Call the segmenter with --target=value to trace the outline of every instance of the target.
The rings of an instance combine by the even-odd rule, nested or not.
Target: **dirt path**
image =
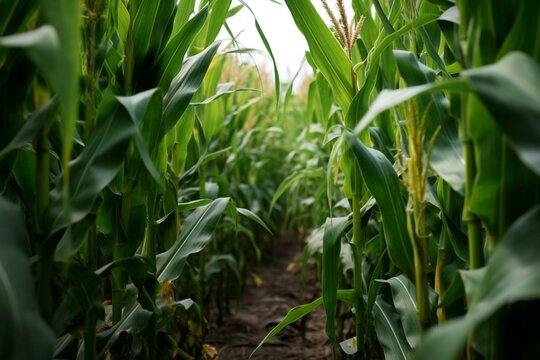
[[[210,329],[206,342],[217,349],[220,360],[247,360],[250,354],[260,341],[285,315],[292,307],[312,301],[317,296],[320,287],[315,278],[314,264],[310,264],[307,276],[306,291],[302,294],[300,273],[301,259],[301,245],[289,237],[277,242],[272,254],[262,260],[260,276],[262,283],[258,288],[253,280],[249,282],[242,298],[237,306],[233,305],[230,315],[225,318],[222,326],[214,326]],[[331,359],[331,350],[324,332],[324,324],[325,318],[323,310],[319,308],[307,317],[303,325],[299,322],[288,327],[259,349],[252,358],[253,360],[270,359],[293,359],[297,360],[318,359],[322,360]]]

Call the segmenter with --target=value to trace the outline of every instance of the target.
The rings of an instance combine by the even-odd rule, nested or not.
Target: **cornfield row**
[[[248,3],[229,0],[0,0],[0,226],[3,231],[0,256],[0,359],[201,358],[205,352],[206,319],[220,322],[258,265],[262,255],[282,229],[290,228],[307,235],[303,261],[316,257],[323,297],[292,309],[258,346],[321,305],[327,315],[326,332],[336,358],[375,359],[534,359],[540,356],[535,324],[540,320],[540,197],[540,7],[536,0],[352,0],[353,15],[347,13],[343,0],[322,0],[331,22],[329,28],[309,0],[284,0],[309,49],[306,59],[315,72],[303,95],[293,93],[293,84],[281,84],[270,45],[255,18],[256,27],[274,66],[274,78],[238,60],[252,50],[214,40],[239,11],[251,11]]]

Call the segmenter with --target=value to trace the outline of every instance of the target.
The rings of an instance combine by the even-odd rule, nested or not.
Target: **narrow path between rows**
[[[213,325],[209,330],[206,342],[217,349],[220,360],[246,360],[260,341],[285,315],[292,307],[312,301],[319,293],[320,286],[315,279],[315,263],[310,263],[307,273],[306,290],[302,293],[300,272],[301,264],[302,245],[290,235],[277,241],[272,251],[262,259],[260,275],[262,282],[258,287],[253,278],[250,280],[239,303],[232,306],[231,314],[227,316],[221,326]],[[289,326],[259,349],[252,358],[253,360],[272,359],[293,359],[297,360],[318,359],[324,360],[331,359],[331,350],[324,332],[325,317],[322,308],[318,308],[304,320]]]

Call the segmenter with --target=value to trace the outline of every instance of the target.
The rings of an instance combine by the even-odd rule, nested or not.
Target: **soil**
[[[286,314],[292,307],[310,302],[320,295],[320,286],[315,276],[315,264],[310,261],[306,276],[306,285],[304,293],[301,286],[301,264],[302,244],[297,240],[289,236],[280,240],[268,256],[262,260],[259,277],[255,276],[249,280],[242,297],[237,305],[233,305],[230,314],[226,316],[221,326],[212,325],[205,342],[217,350],[219,360],[247,360],[258,344],[266,335]],[[274,359],[293,359],[297,360],[318,359],[322,360],[331,359],[331,349],[324,331],[325,317],[323,309],[319,307],[305,318],[287,327],[265,344],[252,356],[251,360]]]

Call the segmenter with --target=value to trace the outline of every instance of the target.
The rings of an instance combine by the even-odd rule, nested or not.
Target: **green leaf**
[[[337,306],[337,296],[339,279],[341,274],[338,270],[340,268],[341,236],[351,221],[349,217],[341,217],[339,218],[327,218],[324,227],[321,282],[323,303],[326,314],[326,333],[330,340],[335,353],[337,343],[335,325],[335,318]]]
[[[412,247],[407,232],[406,217],[405,208],[406,208],[404,188],[398,177],[396,172],[387,158],[380,152],[374,149],[368,148],[361,143],[356,136],[347,131],[344,136],[348,147],[351,148],[360,168],[365,184],[377,202],[382,214],[384,232],[389,254],[392,261],[397,266],[410,278],[414,278],[414,267]]]
[[[469,83],[460,79],[453,79],[451,80],[445,80],[423,85],[414,86],[396,90],[385,90],[381,91],[375,100],[370,106],[369,109],[358,123],[354,130],[354,134],[359,134],[368,127],[379,114],[392,108],[418,95],[433,93],[444,90],[458,92],[467,92],[471,91]]]
[[[418,95],[435,93],[440,91],[467,92],[475,91],[492,114],[494,119],[509,138],[519,157],[533,170],[538,174],[540,170],[540,157],[538,149],[535,145],[540,137],[540,131],[535,120],[538,116],[540,109],[534,99],[538,98],[540,90],[534,80],[540,71],[537,63],[533,58],[521,53],[515,52],[509,54],[495,64],[469,70],[463,72],[463,79],[456,79],[433,82],[429,84],[414,86],[397,90],[383,90],[371,105],[366,113],[355,128],[355,133],[359,134],[370,125],[377,115]],[[518,119],[523,126],[514,126],[513,119]],[[514,71],[514,69],[523,69],[523,71]]]
[[[260,38],[264,45],[272,61],[274,73],[274,85],[276,104],[276,110],[279,106],[279,102],[281,97],[280,95],[281,91],[281,86],[280,77],[275,58],[271,47],[256,17],[254,12],[252,10],[244,0],[239,0],[241,4],[242,4],[252,13],[255,22],[255,26]]]
[[[238,265],[236,259],[231,255],[214,255],[205,263],[204,281],[209,281],[213,276],[222,272],[222,267],[224,264],[227,265],[231,272],[237,283],[236,283],[240,288],[241,281],[241,277],[238,269]]]
[[[106,342],[100,350],[98,357],[104,357],[105,353],[113,346],[123,332],[125,332],[135,337],[141,335],[146,328],[149,321],[153,314],[149,311],[143,309],[137,301],[137,289],[132,285],[128,285],[125,292],[125,305],[122,312],[122,317],[120,321],[105,331],[96,334],[97,338]]]
[[[214,0],[210,2],[211,11],[207,27],[206,36],[204,43],[204,47],[208,47],[215,40],[227,17],[232,0]]]
[[[474,151],[476,171],[473,188],[467,205],[467,210],[477,215],[484,223],[495,244],[512,223],[534,205],[537,201],[535,197],[530,195],[538,190],[538,177],[526,166],[521,162],[508,143],[508,139],[497,125],[484,105],[475,97],[469,97],[467,115],[470,122],[470,128],[469,133],[474,145]]]
[[[536,81],[540,76],[540,65],[531,57],[521,52],[512,52],[495,64],[463,72],[463,76],[469,80],[472,88],[478,95],[502,130],[509,139],[520,159],[540,176],[540,124],[538,120],[540,116],[540,84]]]
[[[375,302],[372,312],[377,337],[383,349],[385,355],[385,359],[390,360],[405,360],[411,358],[411,349],[404,335],[402,326],[399,322],[399,316],[390,305],[383,300],[381,296],[378,296]]]
[[[307,170],[296,172],[288,176],[281,183],[278,188],[275,192],[273,197],[269,208],[269,212],[271,212],[276,203],[283,194],[294,184],[300,180],[304,178],[313,178],[324,177],[325,175],[324,171],[319,169],[315,170]]]
[[[469,310],[466,316],[451,320],[429,332],[422,345],[415,355],[415,359],[419,360],[436,358],[442,360],[457,359],[470,331],[500,308],[506,304],[540,297],[540,243],[537,238],[540,231],[540,206],[536,206],[516,221],[508,230],[492,255],[481,279],[468,276],[462,277],[468,288]],[[478,285],[473,284],[470,280],[474,280]],[[482,274],[482,272],[475,272],[475,274]]]
[[[206,99],[199,101],[195,102],[191,102],[190,105],[195,106],[207,105],[227,95],[233,94],[239,92],[255,92],[262,93],[262,90],[253,88],[241,88],[230,90],[228,90],[228,85],[224,90],[224,86],[218,86],[217,91],[215,94]]]
[[[291,13],[298,28],[303,34],[307,41],[313,61],[331,86],[337,103],[346,113],[353,98],[353,88],[351,75],[352,71],[352,65],[346,55],[344,50],[320,16],[312,4],[309,0],[284,0]]]
[[[415,348],[420,343],[421,337],[421,329],[417,314],[416,297],[416,290],[413,283],[403,275],[399,275],[388,280],[380,280],[381,282],[388,283],[391,288],[394,306],[400,316],[405,336],[411,348]]]
[[[0,329],[0,359],[27,359],[50,358],[53,350],[54,338],[52,332],[41,317],[36,301],[34,290],[34,281],[31,275],[27,251],[28,239],[21,212],[17,207],[0,197],[0,227],[2,231],[2,251],[0,251],[0,317],[2,325]]]
[[[162,41],[166,39],[164,35],[168,24],[174,9],[175,4],[175,0],[135,0],[129,5],[132,7],[131,12],[133,15],[133,41],[134,49],[133,53],[136,63],[141,66],[144,58],[149,54],[157,54],[162,47]]]
[[[171,38],[161,53],[156,61],[156,65],[158,66],[160,75],[159,78],[159,87],[163,89],[168,89],[173,79],[178,73],[182,67],[183,61],[188,49],[203,26],[207,18],[209,8],[205,7],[191,19],[186,24],[182,26],[178,33]]]
[[[49,83],[58,96],[63,117],[62,127],[63,131],[62,138],[63,147],[62,152],[63,165],[67,168],[67,163],[71,155],[72,141],[72,136],[77,116],[78,88],[78,35],[79,31],[78,22],[75,30],[67,28],[69,20],[65,23],[58,19],[56,28],[50,25],[45,25],[35,30],[0,38],[0,45],[6,47],[23,48],[38,68],[40,72]],[[59,10],[55,17],[63,16],[79,18],[78,10],[75,14]],[[46,1],[48,11],[59,6],[60,0]],[[59,35],[58,28],[71,33],[75,33],[75,37]],[[68,4],[66,9],[73,8],[73,1],[63,1]],[[75,44],[70,43],[75,40]]]
[[[179,0],[178,3],[175,16],[173,28],[171,35],[171,39],[175,36],[186,23],[189,19],[190,15],[194,12],[195,6],[195,0]]]
[[[98,112],[98,123],[91,137],[80,155],[71,162],[70,196],[67,208],[62,198],[62,187],[59,183],[56,188],[51,191],[51,212],[54,218],[53,224],[50,233],[54,233],[58,230],[82,219],[89,213],[95,200],[100,192],[113,180],[123,163],[125,154],[134,132],[134,124],[122,106],[112,97],[102,103]],[[76,251],[74,247],[66,251]]]
[[[52,100],[35,111],[31,118],[22,126],[16,135],[0,152],[0,158],[1,158],[10,152],[24,146],[32,141],[41,129],[45,126],[58,106],[57,101]]]
[[[133,134],[135,143],[137,150],[146,169],[155,182],[159,185],[161,189],[165,188],[163,176],[159,173],[154,164],[158,162],[158,147],[160,142],[159,135],[159,127],[161,124],[162,103],[163,97],[161,90],[157,89],[153,89],[128,97],[121,96],[117,97],[118,102],[123,105],[133,122]]]
[[[67,227],[56,247],[54,258],[56,262],[68,262],[80,248],[87,240],[89,233],[89,231],[96,220],[96,218],[93,214],[89,214],[82,219]]]
[[[105,279],[115,267],[120,267],[126,270],[138,291],[138,295],[137,299],[143,309],[150,311],[154,313],[159,313],[159,310],[156,304],[155,298],[160,286],[155,276],[152,272],[152,263],[147,258],[140,256],[119,259],[104,266],[96,271],[96,274]]]
[[[394,33],[395,31],[393,27],[380,4],[379,0],[374,0],[373,2],[373,6],[377,13],[381,21],[385,31],[389,34]]]
[[[274,327],[264,338],[258,345],[251,354],[249,358],[251,358],[256,351],[266,342],[268,341],[282,330],[287,326],[292,323],[300,319],[314,310],[323,303],[322,296],[310,303],[302,305],[297,306],[291,309],[279,324]],[[358,299],[356,293],[352,290],[339,290],[337,294],[337,298],[348,303],[352,305],[357,303]]]
[[[159,132],[161,138],[164,136],[173,128],[189,105],[192,97],[201,85],[207,70],[211,62],[219,47],[219,43],[215,43],[209,47],[198,55],[188,58],[183,66],[179,75],[174,78],[169,89],[165,95],[163,113],[164,119]]]
[[[251,211],[251,210],[243,208],[236,208],[236,210],[239,214],[244,216],[260,225],[261,226],[270,234],[272,234],[272,232],[264,222],[261,218]]]
[[[188,202],[182,203],[178,203],[178,211],[186,211],[190,210],[206,205],[210,204],[212,201],[209,199],[197,199],[199,200],[195,200]]]
[[[370,52],[366,61],[365,78],[366,78],[359,91],[355,96],[353,100],[350,108],[346,113],[346,125],[351,128],[356,126],[358,128],[360,125],[359,117],[363,115],[367,117],[366,111],[370,112],[373,105],[368,106],[371,99],[372,92],[375,87],[377,78],[380,72],[380,68],[379,63],[382,62],[381,58],[390,45],[404,34],[421,26],[427,25],[436,20],[436,16],[430,15],[423,15],[410,22],[405,25],[396,31],[389,34],[377,41],[374,48]],[[363,126],[362,130],[366,128],[368,126]],[[357,133],[362,132],[358,129]],[[389,90],[382,90],[384,92]]]
[[[178,239],[172,247],[167,251],[157,256],[157,275],[159,282],[170,281],[175,279],[182,273],[182,269],[188,256],[200,251],[207,245],[210,240],[220,218],[228,204],[229,198],[220,198],[215,200],[210,204],[199,208],[186,218],[182,225],[182,230]]]
[[[69,0],[40,0],[41,8],[46,18],[55,27],[59,42],[59,47],[51,58],[39,58],[39,62],[47,62],[49,66],[44,65],[40,72],[47,78],[50,73],[49,81],[59,99],[62,118],[62,163],[65,169],[71,157],[71,152],[73,144],[73,134],[78,117],[79,93],[81,31],[80,30],[80,2]],[[63,185],[67,185],[68,178],[67,176]],[[53,68],[49,67],[53,61]]]
[[[300,319],[311,312],[323,303],[322,298],[318,298],[312,302],[307,304],[297,306],[291,309],[280,323],[273,328],[261,341],[251,354],[249,360],[253,355],[264,343],[268,341],[287,326],[292,323]]]
[[[104,319],[105,313],[103,308],[101,290],[101,280],[98,275],[97,275],[87,267],[79,263],[71,262],[65,266],[65,275],[70,280],[68,293],[77,303],[80,311],[84,313],[92,313],[94,317],[94,323],[96,323],[98,319]]]

